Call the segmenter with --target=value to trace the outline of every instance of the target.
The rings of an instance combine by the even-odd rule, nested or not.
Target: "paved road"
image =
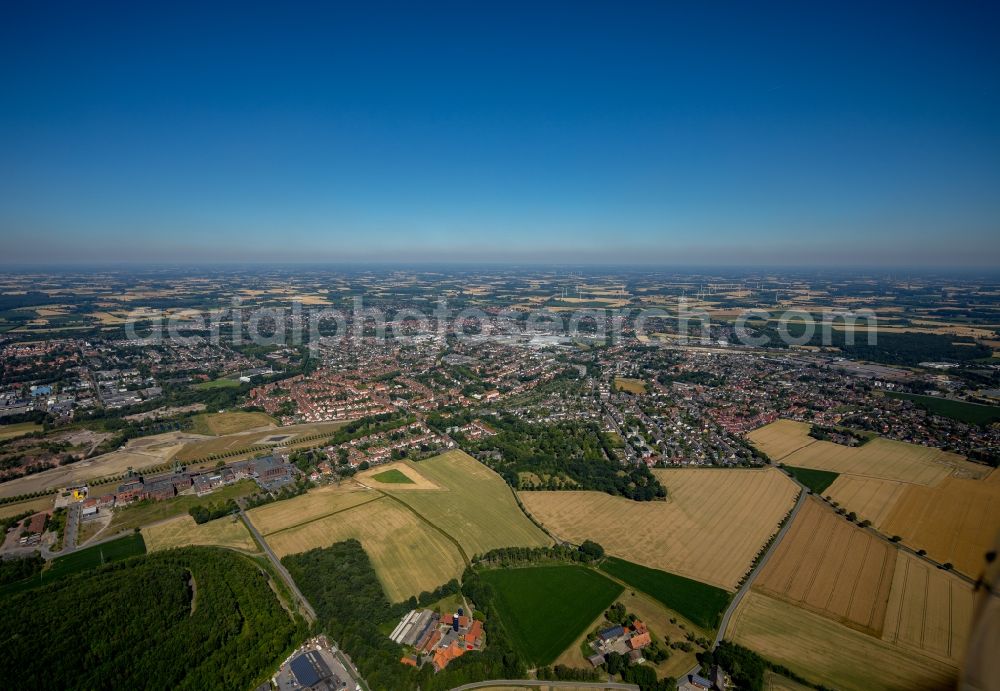
[[[276,571],[283,580],[298,601],[311,623],[315,622],[317,618],[315,611],[301,592],[288,572],[252,523],[247,517],[242,506],[239,506],[239,515],[264,552],[272,563]]]
[[[289,573],[281,563],[253,524],[246,515],[241,504],[239,507],[239,514],[244,523],[268,557],[279,574],[307,614],[307,618],[312,624],[317,620],[317,616],[312,606],[301,592]],[[336,656],[341,663],[347,668],[350,675],[364,690],[369,688],[360,673],[349,658],[342,650],[337,642],[330,639]]]
[[[764,554],[741,587],[735,595],[723,616],[715,638],[713,648],[719,644],[723,638],[732,615],[744,596],[749,590],[754,580],[767,563],[786,534],[798,512],[808,496],[806,489],[802,487],[795,505],[792,509],[787,520],[777,534],[769,548]]]
[[[64,533],[64,543],[63,552],[68,553],[76,549],[76,545],[81,513],[81,504],[78,502],[73,502],[67,508],[66,522]]]
[[[580,688],[599,689],[619,689],[625,691],[639,691],[639,686],[631,684],[610,682],[591,682],[569,681],[539,680],[491,680],[467,684],[453,688],[451,691],[463,691],[482,688],[519,686],[524,687],[550,687],[554,688],[565,687],[576,689]]]
[[[729,606],[723,615],[713,645],[713,650],[723,639],[732,615],[745,595],[749,590],[756,577],[768,562],[787,532],[808,495],[805,487],[800,484],[800,491],[797,500],[784,524],[775,537],[772,543],[734,596]],[[701,666],[692,669],[677,679],[679,683],[687,680],[688,676],[699,672]]]

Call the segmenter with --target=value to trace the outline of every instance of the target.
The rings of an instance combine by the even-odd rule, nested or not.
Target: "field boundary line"
[[[470,567],[472,563],[468,555],[457,539],[429,520],[413,507],[398,497],[380,490],[375,490],[384,496],[397,502],[403,506],[412,513],[420,520],[443,536],[457,548],[466,566]]]
[[[814,439],[797,448],[796,448],[777,459],[773,459],[773,463],[778,463],[798,452],[814,444],[819,440]]]
[[[348,511],[355,509],[383,498],[382,496],[378,496],[355,505],[341,509],[309,519],[300,523],[288,526],[263,534],[266,538],[296,528]]]

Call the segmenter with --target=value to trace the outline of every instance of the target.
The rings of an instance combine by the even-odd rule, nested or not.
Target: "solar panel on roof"
[[[312,686],[319,682],[320,678],[314,666],[304,653],[292,660],[290,666],[292,672],[299,684],[306,686]]]

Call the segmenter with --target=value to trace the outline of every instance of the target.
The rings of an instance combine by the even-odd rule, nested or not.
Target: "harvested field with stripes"
[[[727,638],[756,651],[770,660],[786,666],[806,679],[845,691],[928,691],[955,687],[958,669],[953,665],[908,647],[893,644],[832,621],[828,618],[752,589],[741,602],[731,620]]]
[[[863,520],[868,519],[877,527],[881,527],[898,499],[902,496],[908,485],[902,482],[849,475],[840,475],[829,488],[822,493],[849,511],[853,511]]]
[[[807,423],[782,419],[751,432],[748,437],[755,446],[767,454],[776,463],[805,468],[811,468],[868,477],[932,485],[949,476],[972,478],[982,478],[989,472],[989,468],[968,461],[961,456],[934,448],[877,437],[857,448],[814,439],[808,435],[811,426]]]
[[[846,520],[813,496],[804,504],[785,537],[735,613],[726,636],[814,681],[838,688],[855,689],[903,688],[928,689],[952,686],[964,654],[973,611],[972,586],[955,575],[909,553]],[[906,488],[928,489],[915,484]]]
[[[887,536],[899,535],[904,544],[914,549],[925,549],[930,557],[942,563],[949,562],[959,571],[973,577],[977,576],[982,566],[984,554],[991,549],[1000,530],[1000,483],[987,480],[972,480],[947,477],[934,486],[930,486],[846,475],[841,475],[824,493],[847,510],[855,512],[860,519],[866,519]]]
[[[778,548],[756,580],[753,587],[771,596],[786,600],[869,634],[877,636],[881,634],[893,579],[897,550],[887,542],[857,527],[821,504],[818,499],[810,497],[804,504]]]
[[[959,665],[964,654],[972,619],[974,594],[970,584],[908,553],[900,552],[896,568],[882,639],[891,643],[918,650],[925,654]]]
[[[948,478],[935,487],[908,485],[882,524],[882,529],[886,534],[902,536],[904,544],[916,549],[925,549],[929,556],[941,562],[951,562],[957,570],[973,577],[978,576],[984,563],[984,554],[995,546],[1000,527],[1000,483]]]
[[[590,539],[597,541],[611,554],[633,562],[679,575],[732,591],[794,503],[799,488],[780,471],[772,468],[760,470],[724,469],[696,469],[654,470],[655,474],[668,491],[668,501],[637,502],[592,491],[531,491],[518,494],[528,511],[559,538],[577,543]]]
[[[276,502],[252,509],[246,513],[260,532],[264,535],[296,525],[321,518],[378,498],[379,494],[373,491],[362,488],[352,482],[345,482],[340,486],[330,485],[310,490],[304,494],[294,498]]]

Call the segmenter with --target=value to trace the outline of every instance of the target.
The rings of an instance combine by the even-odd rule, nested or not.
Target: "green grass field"
[[[231,485],[223,487],[208,495],[201,497],[194,495],[179,496],[169,500],[141,503],[122,509],[116,509],[107,531],[112,534],[121,530],[126,530],[187,513],[190,508],[199,504],[203,505],[219,503],[231,499],[236,499],[256,493],[260,489],[253,480],[241,480]]]
[[[529,520],[518,506],[510,488],[500,476],[478,461],[459,450],[452,450],[430,459],[406,463],[419,474],[444,491],[422,491],[407,487],[387,485],[379,488],[409,507],[430,524],[454,538],[469,557],[502,547],[515,546],[535,547],[552,544],[548,536]]]
[[[398,469],[391,469],[372,476],[374,480],[382,483],[395,484],[414,484],[413,480],[408,477]]]
[[[601,564],[600,569],[628,584],[629,586],[645,593],[689,620],[693,623],[706,629],[716,629],[723,612],[729,604],[730,594],[719,588],[663,571],[646,567],[613,557],[609,557]]]
[[[237,379],[229,379],[223,378],[210,381],[203,382],[193,385],[193,388],[202,390],[206,389],[223,388],[238,388],[242,383]]]
[[[910,400],[916,405],[932,413],[970,424],[982,425],[991,424],[1000,420],[1000,406],[990,406],[958,401],[931,396],[891,392],[886,395],[896,398]]]
[[[788,471],[794,478],[810,489],[815,493],[819,494],[826,490],[838,477],[838,473],[828,471],[790,466],[784,466],[784,470]]]
[[[589,568],[572,565],[559,565],[485,571],[480,576],[495,589],[499,615],[515,647],[527,661],[534,665],[549,665],[583,633],[593,622],[623,591],[622,587]]]
[[[146,547],[141,534],[134,534],[122,538],[76,551],[67,555],[55,558],[38,576],[27,580],[9,584],[0,589],[0,594],[6,595],[41,586],[77,573],[98,567],[104,564],[123,560],[133,556],[146,554]]]

